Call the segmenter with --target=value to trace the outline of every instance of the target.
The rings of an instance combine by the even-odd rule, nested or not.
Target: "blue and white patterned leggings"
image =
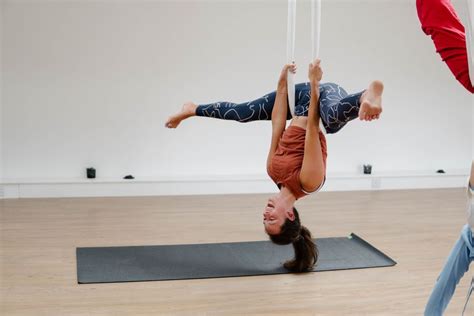
[[[327,133],[336,133],[348,122],[358,117],[361,96],[364,91],[354,94],[348,95],[346,91],[338,85],[333,83],[324,83],[320,85],[320,115]],[[209,117],[228,120],[234,120],[240,122],[248,122],[260,120],[271,120],[271,115],[275,100],[276,92],[272,92],[256,100],[239,104],[228,102],[217,102],[209,104],[198,105],[196,112],[197,116]],[[301,83],[296,85],[295,90],[295,116],[307,116],[310,100],[310,83]],[[291,119],[291,113],[288,111],[287,119]]]

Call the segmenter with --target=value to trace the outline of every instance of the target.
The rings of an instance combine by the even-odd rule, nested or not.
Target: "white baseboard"
[[[30,179],[4,180],[0,187],[0,193],[3,185],[3,198],[43,198],[76,197],[123,196],[150,196],[183,195],[228,194],[244,194],[277,192],[277,188],[266,175],[224,175],[220,176],[211,176],[178,177],[142,178],[133,180],[113,179]],[[385,190],[409,189],[448,188],[465,187],[468,171],[457,171],[443,174],[438,174],[430,172],[412,172],[382,173],[369,175],[339,174],[328,175],[323,191]]]

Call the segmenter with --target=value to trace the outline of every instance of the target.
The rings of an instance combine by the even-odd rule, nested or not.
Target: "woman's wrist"
[[[287,81],[285,80],[281,80],[278,82],[277,91],[278,92],[286,92],[287,90]]]
[[[319,81],[315,79],[311,79],[310,81],[310,85],[313,87],[319,87]]]

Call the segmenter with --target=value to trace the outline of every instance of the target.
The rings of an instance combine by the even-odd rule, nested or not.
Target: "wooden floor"
[[[0,258],[1,315],[150,315],[173,314],[198,315],[206,314],[327,315],[421,315],[432,287],[447,255],[465,221],[465,195],[462,189],[386,191],[372,192],[323,192],[298,202],[303,223],[308,226],[316,237],[346,236],[353,231],[399,262],[396,267],[300,274],[196,280],[83,285],[77,285],[75,247],[172,244],[191,243],[249,241],[266,239],[261,222],[261,211],[268,195],[243,195],[162,197],[48,199],[0,200],[1,249]],[[446,315],[460,315],[471,273],[466,276],[462,281]]]

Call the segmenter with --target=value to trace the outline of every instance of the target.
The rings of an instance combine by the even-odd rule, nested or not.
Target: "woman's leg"
[[[271,116],[275,100],[276,92],[272,92],[258,99],[248,102],[241,103],[239,104],[225,101],[208,104],[197,105],[191,102],[186,103],[181,111],[168,119],[166,126],[170,128],[174,128],[178,126],[181,121],[193,116],[197,116],[237,121],[242,123],[260,120],[271,120]],[[291,119],[291,114],[289,111],[287,119]]]
[[[465,225],[462,230],[459,238],[452,249],[450,254],[445,264],[441,273],[438,278],[425,308],[425,316],[439,316],[443,314],[453,295],[456,287],[465,272],[468,271],[470,263],[474,260],[474,238],[469,225]]]
[[[260,120],[271,120],[271,116],[275,100],[276,93],[272,92],[258,99],[248,102],[241,103],[239,104],[225,101],[208,104],[199,105],[196,110],[196,115],[198,116],[216,118],[220,119],[237,121],[242,123]]]
[[[449,0],[417,0],[417,6],[418,16],[425,34],[430,35],[438,52],[458,81],[470,92],[474,94],[474,88],[469,77],[469,69],[465,30],[454,9]]]
[[[295,116],[308,116],[308,113],[311,95],[311,87],[309,82],[305,82],[307,83],[302,83],[296,84],[295,89]],[[320,91],[321,93],[321,89],[320,87]]]
[[[360,105],[360,98],[363,92],[351,95],[348,95],[344,89],[336,84],[332,83],[325,83],[321,85],[320,96],[320,114],[322,121],[327,133],[335,133],[341,129],[347,122],[358,117]]]
[[[320,114],[325,127],[328,133],[334,133],[338,131],[349,121],[359,116],[363,120],[370,120],[378,118],[381,112],[380,97],[383,87],[379,81],[378,90],[373,88],[375,81],[364,92],[348,95],[344,89],[336,84],[332,83],[324,83],[320,85]],[[259,120],[271,120],[271,116],[275,100],[276,93],[272,92],[256,100],[238,104],[230,102],[217,102],[209,104],[197,105],[191,102],[185,104],[180,112],[170,117],[164,125],[169,128],[176,128],[182,120],[186,119],[193,116],[198,116],[243,122],[247,122]],[[310,88],[309,83],[298,83],[295,88],[295,112],[296,116],[307,116],[310,98]],[[287,120],[291,118],[291,114],[288,110]]]
[[[327,133],[336,133],[345,123],[347,118],[352,119],[358,116],[360,106],[359,101],[361,93],[356,97],[350,96],[345,100],[348,95],[344,89],[336,84],[332,83],[322,83],[319,88],[320,96],[320,115]],[[308,82],[304,84],[301,84],[295,95],[298,101],[295,105],[295,116],[307,116],[310,100],[310,86]],[[353,107],[353,112],[349,109]]]
[[[349,95],[343,88],[333,83],[326,83],[321,85],[320,94],[320,113],[322,121],[327,133],[336,133],[346,125],[350,121],[358,117],[363,120],[368,120],[377,119],[382,111],[381,104],[381,97],[383,90],[383,84],[378,81],[374,81],[369,85],[368,89],[361,92]]]

